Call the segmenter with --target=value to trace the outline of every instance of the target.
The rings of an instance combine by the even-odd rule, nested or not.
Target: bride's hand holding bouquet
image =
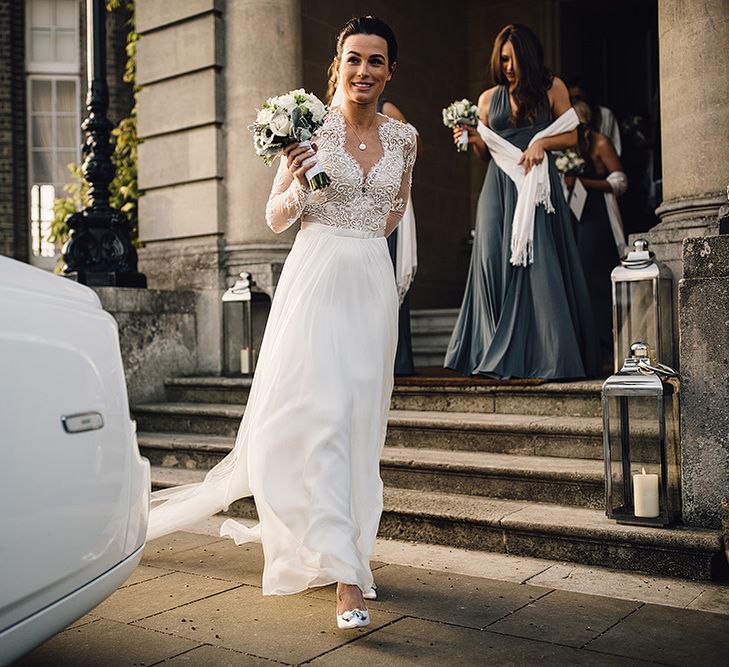
[[[269,166],[274,158],[282,153],[286,156],[288,169],[301,184],[315,190],[328,186],[332,181],[315,158],[316,147],[309,141],[322,125],[329,110],[316,96],[301,89],[297,89],[281,96],[269,98],[259,111],[256,120],[248,129],[252,132],[256,153]]]

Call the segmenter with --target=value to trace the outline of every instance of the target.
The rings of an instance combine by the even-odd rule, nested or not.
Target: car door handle
[[[97,412],[87,412],[71,415],[65,415],[60,417],[65,431],[72,434],[101,429],[104,425],[103,416]]]

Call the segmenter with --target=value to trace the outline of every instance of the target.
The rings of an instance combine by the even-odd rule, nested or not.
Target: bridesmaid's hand
[[[535,166],[539,165],[544,160],[545,152],[540,141],[537,141],[523,152],[518,164],[524,164],[524,170],[525,176]]]
[[[453,143],[458,145],[462,130],[465,129],[468,134],[468,141],[469,145],[476,145],[484,143],[477,131],[476,127],[469,125],[460,125],[453,128]]]
[[[308,182],[305,176],[306,171],[311,167],[310,158],[314,157],[317,147],[314,143],[311,147],[303,146],[299,143],[292,143],[284,148],[284,154],[287,159],[287,167],[290,172],[299,182],[302,187],[309,188]]]

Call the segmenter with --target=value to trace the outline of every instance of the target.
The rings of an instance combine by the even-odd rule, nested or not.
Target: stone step
[[[603,459],[602,419],[594,417],[564,417],[515,414],[422,411],[418,410],[390,410],[387,434],[387,444],[396,447],[417,447],[431,449],[490,452],[528,456],[541,456],[584,459]],[[632,441],[634,460],[653,460],[648,454],[658,435],[650,423],[632,420],[634,437]]]
[[[396,379],[392,397],[392,408],[400,410],[411,410],[543,415],[581,417],[601,417],[602,413],[600,392],[603,380],[535,383],[524,382],[496,383],[474,378],[439,377],[433,378],[415,376]]]
[[[468,452],[385,447],[381,459],[381,474],[385,485],[393,487],[510,499],[520,499],[596,508],[602,507],[604,502],[603,465],[601,461],[513,455],[483,452]],[[234,438],[187,434],[140,433],[137,438],[143,455],[149,459],[152,465],[190,470],[211,468],[229,452],[234,443]]]
[[[413,362],[416,370],[424,368],[435,367],[442,367],[446,349],[445,346],[443,349],[435,353],[429,352],[423,352],[413,351]]]
[[[390,410],[386,442],[389,446],[447,450],[476,451],[521,455],[587,459],[599,459],[603,458],[602,419],[589,417],[560,417],[499,414]],[[157,403],[134,406],[133,411],[140,432],[204,434],[235,437],[245,407],[225,404]],[[653,459],[643,455],[656,437],[651,426],[634,421],[633,453],[636,461]]]
[[[252,377],[177,377],[165,379],[165,389],[167,397],[170,402],[180,402],[223,403],[239,405],[243,405],[247,402],[252,382]]]
[[[413,335],[426,334],[433,332],[446,332],[449,334],[452,332],[456,322],[459,310],[457,309],[420,309],[416,310],[411,310],[411,331]]]
[[[544,415],[569,415],[575,417],[601,417],[600,391],[603,380],[564,382],[551,382],[539,384],[524,382],[498,383],[486,380],[454,376],[434,377],[417,376],[396,378],[391,405],[396,410],[413,410]],[[236,377],[182,377],[166,379],[165,384],[169,402],[210,403],[242,406],[246,403],[252,382],[252,378]]]
[[[658,528],[619,525],[608,519],[601,510],[404,489],[385,488],[384,506],[379,533],[381,537],[441,544],[454,547],[527,556],[644,572],[651,575],[670,576],[700,580],[717,580],[728,576],[720,531],[680,527]],[[154,490],[199,481],[204,477],[205,471],[163,468],[152,466],[152,483]],[[232,516],[255,518],[255,505],[249,497],[233,503],[227,511]]]

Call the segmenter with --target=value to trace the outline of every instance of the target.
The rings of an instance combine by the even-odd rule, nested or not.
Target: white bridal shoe
[[[377,588],[375,584],[373,583],[370,590],[366,593],[363,594],[363,598],[367,600],[376,600],[377,598]]]
[[[337,614],[337,625],[339,629],[353,629],[366,626],[370,624],[370,618],[368,610],[355,609],[350,611],[346,611],[341,614]]]

